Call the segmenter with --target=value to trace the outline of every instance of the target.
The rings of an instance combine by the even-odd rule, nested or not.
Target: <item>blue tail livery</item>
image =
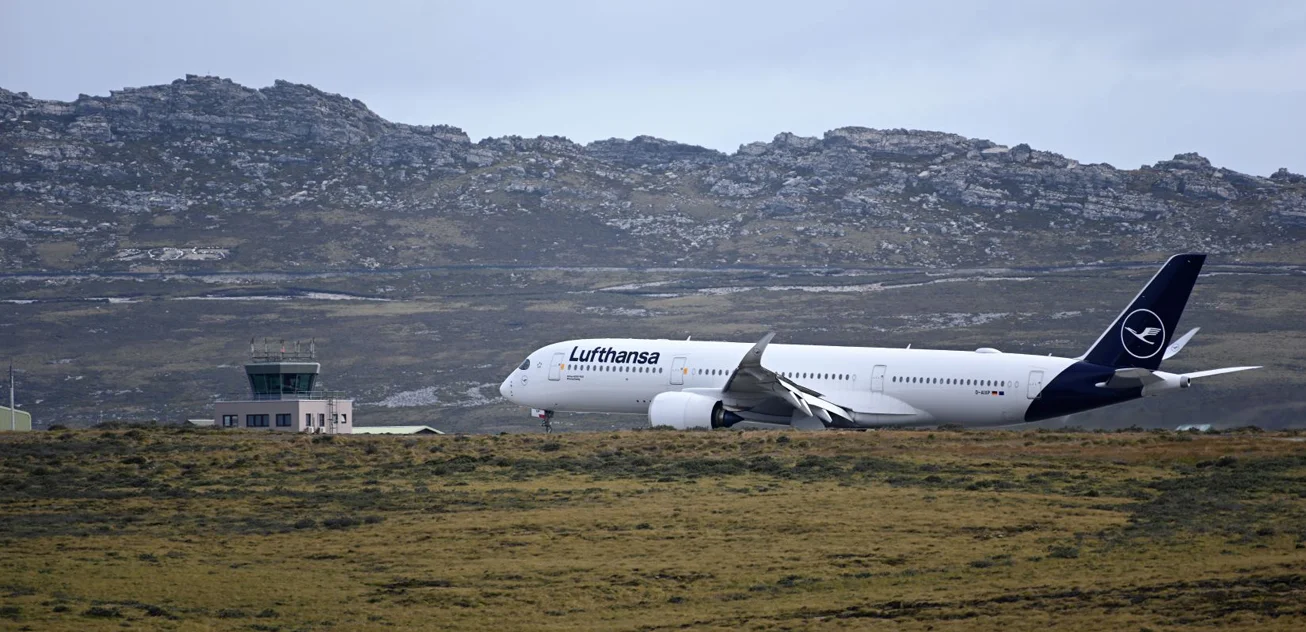
[[[1175,334],[1177,325],[1206,258],[1206,254],[1180,254],[1170,258],[1160,270],[1100,337],[1082,358],[1086,363],[1115,368],[1142,368],[1152,370],[1158,369],[1170,340]]]

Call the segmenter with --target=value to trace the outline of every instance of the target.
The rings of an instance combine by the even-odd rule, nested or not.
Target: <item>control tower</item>
[[[352,433],[352,402],[343,392],[317,390],[321,365],[316,360],[316,346],[314,340],[304,343],[300,341],[271,343],[265,338],[261,344],[251,338],[249,360],[244,367],[249,386],[249,397],[224,399],[217,402],[215,412],[215,426],[226,428],[234,427],[280,431],[334,434]]]

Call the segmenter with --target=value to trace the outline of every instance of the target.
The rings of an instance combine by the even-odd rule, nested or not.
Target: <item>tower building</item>
[[[295,341],[288,347],[285,341],[271,346],[265,338],[260,348],[252,339],[250,345],[250,361],[244,366],[249,388],[248,399],[221,399],[215,406],[215,426],[223,428],[247,428],[277,431],[340,434],[353,433],[352,402],[343,392],[322,390],[318,381],[321,365],[316,360],[315,343]]]

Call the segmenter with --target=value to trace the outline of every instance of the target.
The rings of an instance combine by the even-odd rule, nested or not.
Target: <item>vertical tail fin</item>
[[[1082,358],[1085,362],[1112,367],[1138,367],[1155,371],[1159,366],[1205,260],[1206,254],[1180,254],[1170,258],[1160,270],[1100,337]]]

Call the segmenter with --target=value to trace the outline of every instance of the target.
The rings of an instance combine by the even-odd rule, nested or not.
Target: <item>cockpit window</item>
[[[519,366],[519,370],[526,370],[530,368],[530,363],[531,365],[529,358],[525,360],[524,360],[522,364]]]

